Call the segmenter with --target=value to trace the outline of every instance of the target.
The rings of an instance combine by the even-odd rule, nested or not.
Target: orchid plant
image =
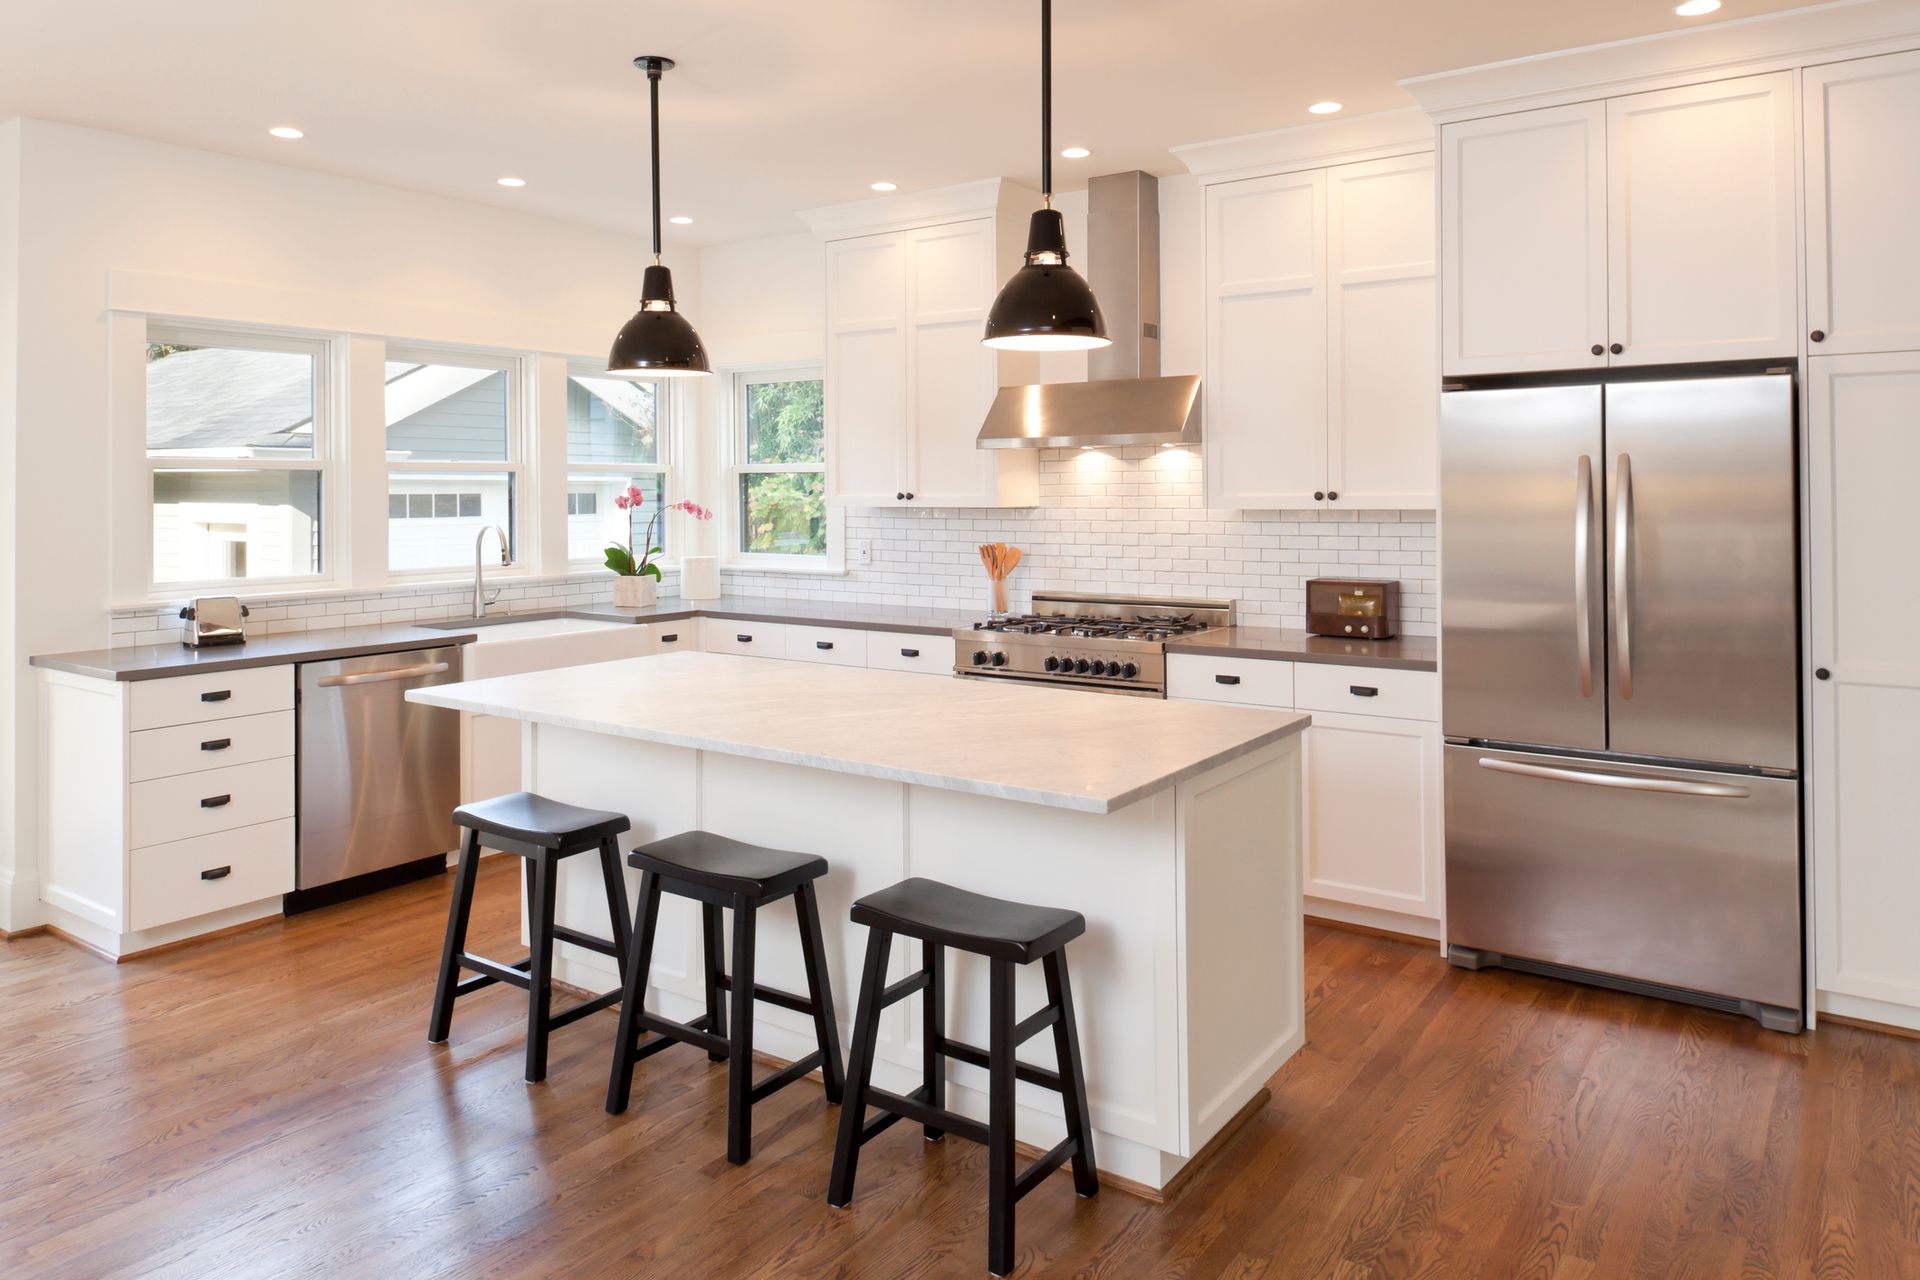
[[[631,545],[611,544],[606,548],[605,563],[614,573],[624,576],[651,576],[658,581],[662,572],[653,557],[661,554],[663,547],[654,544],[655,531],[662,517],[669,511],[680,511],[697,520],[710,520],[714,514],[712,510],[688,500],[682,500],[659,507],[649,519],[643,538]],[[644,505],[645,496],[637,486],[629,486],[627,490],[615,498],[615,506],[622,511],[636,511]],[[636,556],[634,546],[644,546],[645,550]]]

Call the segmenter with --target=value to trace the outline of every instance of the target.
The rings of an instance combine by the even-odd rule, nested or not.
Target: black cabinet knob
[[[908,491],[905,495],[906,500],[913,500],[915,496],[914,492]]]
[[[1622,354],[1625,348],[1623,344],[1616,342],[1610,345],[1610,350],[1612,354],[1617,355]]]
[[[215,691],[203,692],[200,696],[200,701],[209,703],[226,701],[230,699],[232,695],[231,690],[219,690]]]
[[[1595,343],[1591,348],[1591,354],[1595,356],[1601,356],[1605,354],[1605,348],[1603,344]]]
[[[826,641],[816,641],[816,649],[822,651],[831,651],[834,647],[834,643]]]
[[[896,500],[905,500],[906,496],[907,496],[903,490],[896,493]]]
[[[1237,685],[1241,682],[1241,678],[1236,675],[1216,674],[1214,678],[1217,684],[1226,685]]]
[[[901,656],[907,658],[916,658],[920,656],[920,650],[916,648],[903,648],[899,650]]]
[[[1315,491],[1313,495],[1315,501],[1320,501],[1325,500],[1327,494],[1323,491]]]
[[[200,749],[204,752],[220,751],[228,748],[232,745],[230,738],[221,738],[201,742]]]
[[[200,879],[209,881],[221,879],[231,874],[231,864],[203,870],[200,874]]]
[[[1810,332],[1809,337],[1810,341],[1817,343],[1823,342],[1826,336],[1823,330],[1816,329]]]
[[[1815,668],[1814,674],[1817,679],[1824,681],[1831,679],[1831,673],[1829,669],[1824,667]]]
[[[221,794],[223,795],[201,798],[200,807],[205,808],[216,808],[223,807],[231,803],[231,794]]]
[[[670,633],[660,636],[661,643],[676,643],[679,637],[677,633]]]
[[[1327,500],[1331,501],[1338,500],[1339,496],[1338,492],[1330,489],[1327,493]]]

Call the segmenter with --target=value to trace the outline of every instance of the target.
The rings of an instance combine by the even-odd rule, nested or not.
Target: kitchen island
[[[1303,1044],[1300,733],[1309,718],[1282,712],[697,653],[675,653],[414,690],[411,700],[523,722],[526,788],[566,802],[630,814],[628,845],[698,827],[748,841],[820,854],[833,866],[819,892],[842,1038],[850,1027],[865,930],[847,921],[852,900],[911,875],[934,878],[982,893],[1082,911],[1089,929],[1070,946],[1096,1146],[1103,1172],[1158,1193],[1232,1121],[1263,1099],[1265,1080]],[[690,1018],[702,1009],[698,916],[692,902],[664,899],[648,1002],[672,1018]],[[885,1014],[874,1084],[906,1093],[918,1085],[919,1003],[907,1000]],[[986,969],[972,957],[950,953],[950,1035],[985,1044]],[[797,934],[790,913],[775,907],[760,918],[759,982],[804,990]],[[564,925],[605,935],[605,903],[596,868],[563,866],[557,914]],[[806,1016],[762,1004],[757,1011],[755,1048],[792,1060],[813,1048]],[[1019,1086],[1019,1138],[1044,1149],[1065,1134],[1056,1094]],[[597,992],[618,985],[611,959],[562,944],[554,962],[559,981]],[[985,1117],[984,1071],[949,1062],[949,1105]],[[1019,1008],[1045,1002],[1040,972],[1019,974]],[[892,979],[918,964],[913,948],[894,948]],[[1038,1036],[1021,1053],[1052,1067],[1050,1043]],[[645,1107],[646,1069],[636,1075],[636,1106]]]

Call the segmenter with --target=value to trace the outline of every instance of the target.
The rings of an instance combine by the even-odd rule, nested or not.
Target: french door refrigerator
[[[1441,422],[1442,668],[1449,959],[1467,968],[1499,964],[1735,1010],[1778,1030],[1799,1030],[1803,1008],[1796,451],[1793,378],[1777,372],[1567,384],[1451,385],[1443,392]]]

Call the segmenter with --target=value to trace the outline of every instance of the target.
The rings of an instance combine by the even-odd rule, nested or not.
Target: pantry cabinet
[[[1237,509],[1372,508],[1431,507],[1435,502],[1436,408],[1432,155],[1418,154],[1217,183],[1207,187],[1207,348],[1205,470],[1210,505]]]
[[[1791,357],[1798,351],[1793,73],[1778,72],[1449,124],[1441,128],[1442,370],[1450,376],[1698,361]]]
[[[1029,506],[1038,501],[1038,454],[1031,450],[980,450],[974,442],[999,385],[1037,381],[1037,363],[1031,356],[996,351],[981,344],[986,314],[1004,278],[1015,268],[1024,233],[1015,213],[1020,197],[1001,183],[985,183],[900,203],[879,200],[807,216],[826,237],[825,403],[827,501],[834,505],[963,508]]]

